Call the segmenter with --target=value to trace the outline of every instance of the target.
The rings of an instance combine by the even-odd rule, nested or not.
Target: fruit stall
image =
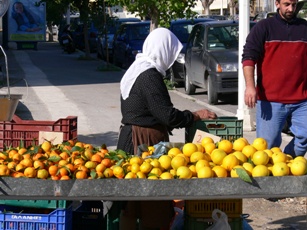
[[[185,217],[187,229],[204,229],[211,220],[211,212],[216,208],[227,213],[232,229],[242,229],[242,198],[253,198],[307,197],[307,161],[303,159],[294,159],[278,150],[278,148],[265,152],[266,142],[260,138],[249,144],[243,137],[242,121],[235,118],[228,118],[197,122],[186,130],[185,143],[158,143],[153,146],[140,146],[138,156],[132,156],[120,150],[110,150],[103,144],[97,147],[77,141],[77,117],[72,116],[54,121],[39,121],[23,120],[14,115],[11,121],[0,121],[0,222],[18,227],[5,229],[19,229],[22,224],[30,229],[29,224],[44,226],[56,226],[56,229],[68,229],[69,223],[81,221],[85,215],[89,216],[96,215],[98,219],[92,224],[100,226],[104,218],[102,214],[103,206],[100,201],[134,201],[185,200]],[[78,207],[79,212],[72,212],[71,202],[81,200],[92,205]],[[56,133],[55,137],[62,139],[58,144],[52,143],[50,133]],[[210,135],[221,138],[215,142]],[[73,214],[80,214],[73,222]],[[253,169],[262,166],[259,171]],[[113,229],[111,224],[106,229]],[[88,219],[84,229],[89,225]],[[204,133],[211,134],[204,137]],[[7,209],[11,213],[4,213]],[[200,222],[199,218],[206,219]]]

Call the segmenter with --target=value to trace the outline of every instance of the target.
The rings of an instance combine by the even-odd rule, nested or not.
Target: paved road
[[[51,43],[38,43],[38,50],[17,50],[15,43],[9,43],[9,49],[6,51],[8,59],[8,63],[11,86],[11,93],[22,94],[23,98],[20,102],[15,113],[23,119],[46,120],[51,120],[55,121],[60,118],[64,118],[71,115],[78,116],[78,139],[82,141],[96,145],[105,144],[111,148],[115,148],[121,119],[119,99],[119,82],[124,72],[122,71],[113,71],[109,72],[99,71],[96,69],[106,64],[102,61],[97,59],[91,60],[79,60],[83,53],[79,52],[72,54],[68,54],[64,53],[57,42]],[[187,109],[194,111],[206,107],[216,112],[218,116],[235,116],[236,111],[235,104],[229,106],[229,102],[222,102],[217,106],[210,106],[202,99],[207,96],[202,93],[198,93],[192,97],[182,93],[182,89],[169,91],[175,107],[182,110]],[[174,131],[171,141],[176,142],[184,142],[184,129],[179,129]],[[244,132],[244,136],[251,140],[255,139],[255,132]]]

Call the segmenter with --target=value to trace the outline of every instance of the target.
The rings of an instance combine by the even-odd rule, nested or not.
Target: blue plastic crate
[[[0,205],[0,230],[72,230],[72,206],[65,209],[61,208],[55,209],[45,209],[29,208],[12,206],[4,205]]]

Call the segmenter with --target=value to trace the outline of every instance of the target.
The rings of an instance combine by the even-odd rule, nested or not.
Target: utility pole
[[[241,61],[242,56],[243,52],[243,47],[245,43],[246,38],[250,30],[250,11],[249,13],[250,0],[246,0],[244,1],[240,1],[239,8],[239,19],[240,17],[239,29],[240,33],[239,34],[239,41],[238,64],[238,104],[237,115],[238,119],[243,119],[243,130],[248,131],[256,130],[255,129],[250,112],[250,110],[245,104],[244,99],[245,87],[245,83]]]

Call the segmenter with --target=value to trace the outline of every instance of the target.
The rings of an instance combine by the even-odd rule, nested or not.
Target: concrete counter
[[[186,180],[182,179],[162,180],[134,179],[100,179],[92,180],[88,179],[82,180],[54,181],[50,180],[4,177],[0,178],[0,199],[15,200],[107,200],[166,200],[179,199],[192,200],[215,199],[261,198],[288,197],[307,197],[307,175],[298,177],[294,176],[278,177],[260,177],[253,179],[253,183],[247,183],[238,178],[222,178],[200,179],[192,179]]]

